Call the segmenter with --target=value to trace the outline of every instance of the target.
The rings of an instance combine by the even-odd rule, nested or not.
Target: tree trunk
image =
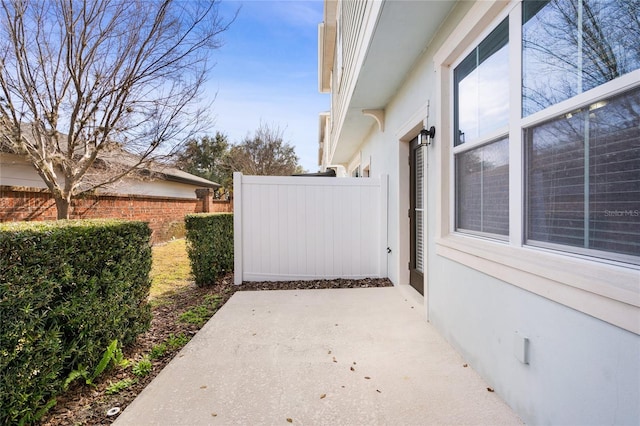
[[[57,210],[57,220],[69,219],[70,211],[70,206],[71,202],[70,197],[65,197],[59,195],[54,197]]]

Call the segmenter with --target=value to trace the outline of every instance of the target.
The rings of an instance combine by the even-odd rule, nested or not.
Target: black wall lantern
[[[419,145],[430,145],[434,138],[436,133],[436,130],[434,126],[432,126],[428,129],[423,129],[420,131],[419,138]]]

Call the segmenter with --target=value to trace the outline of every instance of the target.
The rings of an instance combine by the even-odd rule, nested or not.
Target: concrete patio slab
[[[487,390],[487,385],[439,335],[425,320],[422,308],[395,287],[384,288],[243,292],[237,292],[117,419],[115,425],[288,425],[510,425],[523,423],[496,394]]]

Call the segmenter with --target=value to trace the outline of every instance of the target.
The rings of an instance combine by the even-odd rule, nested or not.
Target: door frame
[[[409,266],[410,262],[410,223],[408,214],[410,207],[410,175],[409,164],[411,152],[411,143],[425,127],[425,110],[428,116],[429,104],[427,100],[423,106],[417,109],[396,132],[398,155],[398,192],[396,196],[398,201],[397,221],[398,231],[398,254],[397,263],[399,275],[399,283],[408,296],[415,298],[417,303],[423,303],[427,320],[429,320],[429,309],[428,296],[429,292],[428,277],[428,269],[423,278],[424,295],[420,295],[410,284]],[[429,149],[425,149],[424,166],[425,183],[424,187],[425,213],[424,243],[425,255],[425,268],[427,267],[429,258],[428,241],[429,224],[428,220],[430,216],[428,209],[428,183],[427,175],[428,171]]]

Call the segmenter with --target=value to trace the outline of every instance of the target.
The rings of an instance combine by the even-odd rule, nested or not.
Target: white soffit
[[[374,122],[371,118],[362,114],[362,109],[384,109],[397,91],[420,55],[426,48],[440,26],[456,2],[451,0],[386,0],[383,6],[353,93],[333,161],[346,162],[351,155],[351,151],[360,144]]]

